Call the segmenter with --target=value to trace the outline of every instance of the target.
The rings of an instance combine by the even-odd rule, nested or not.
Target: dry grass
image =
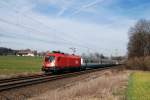
[[[136,57],[128,60],[127,64],[127,68],[132,69],[138,70],[136,69],[140,70],[138,69],[143,70],[150,70],[150,56],[146,56],[148,57]]]
[[[103,73],[103,75],[95,75],[91,76],[84,80],[77,82],[69,84],[67,84],[61,88],[60,88],[53,90],[47,92],[43,94],[38,97],[31,98],[30,100],[117,100],[124,99],[124,90],[127,84],[128,76],[129,73],[125,72],[127,71],[121,72],[123,71],[115,73],[117,72],[108,71],[108,72]]]

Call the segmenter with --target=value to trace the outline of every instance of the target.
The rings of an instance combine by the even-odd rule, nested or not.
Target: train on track
[[[54,51],[50,53],[48,53],[46,54],[43,61],[42,67],[42,71],[47,72],[52,72],[67,71],[75,71],[84,70],[88,67],[89,69],[92,65],[92,67],[96,67],[100,66],[102,67],[107,66],[105,67],[111,66],[116,64],[105,64],[91,63],[93,64],[89,63],[86,63],[86,60],[81,58],[82,57],[72,54],[66,54],[58,51]]]

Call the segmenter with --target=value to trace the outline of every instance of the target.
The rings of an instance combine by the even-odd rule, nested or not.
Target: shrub
[[[150,56],[146,56],[148,57],[136,57],[128,59],[127,64],[127,68],[137,70],[150,70]]]

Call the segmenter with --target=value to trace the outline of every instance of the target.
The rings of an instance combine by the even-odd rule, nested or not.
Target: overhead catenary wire
[[[48,25],[46,25],[46,24],[40,21],[35,19],[35,18],[32,18],[31,16],[29,16],[23,13],[21,13],[21,15],[23,15],[26,18],[30,20],[35,22],[38,23],[40,25],[47,27],[47,28],[51,29],[51,30],[56,31],[56,34],[55,35],[58,33],[62,33],[63,35],[60,36],[61,35],[57,36],[58,38],[65,40],[65,41],[72,42],[72,40],[77,40],[77,38],[74,37],[70,37],[67,40],[61,37],[60,37],[65,35],[65,37],[68,37],[68,36],[66,36],[66,34],[64,32],[61,31],[59,31],[53,28],[52,28],[52,26],[48,26]],[[13,8],[11,10],[15,11],[17,14],[20,14],[18,9],[15,8]],[[7,5],[7,2],[5,1],[2,2],[5,3],[6,6],[9,6],[9,5]],[[68,34],[67,35],[68,35]],[[87,44],[87,43],[86,44]]]
[[[75,45],[79,47],[88,48],[90,47],[87,47],[84,45],[79,44],[70,42],[65,41],[67,42],[61,42],[63,41],[59,42],[57,41],[47,40],[43,39],[34,37],[31,38],[29,35],[28,37],[24,36],[27,38],[35,40],[46,43],[51,43],[59,45],[63,44],[66,45]],[[4,19],[0,18],[0,21],[8,24],[14,25],[18,27],[25,28],[25,31],[27,28],[29,32],[29,30],[32,31],[30,30],[34,31],[38,31],[37,30],[27,27],[23,25],[13,23]]]
[[[29,30],[33,32],[36,31],[42,33],[44,33],[40,31],[42,30],[38,30],[27,26],[15,23],[13,23],[3,19],[0,19],[0,21],[13,25],[18,26],[16,27],[20,27],[24,29],[24,28],[29,31]],[[59,35],[59,36],[56,37],[61,38],[59,39],[65,41],[67,45],[76,45],[76,46],[88,49],[94,49],[87,46],[85,46],[85,44],[78,43],[74,43],[74,42],[67,39],[67,40],[63,38],[63,37]],[[42,23],[42,22],[35,19],[31,17],[26,15],[26,14],[21,13],[21,15],[22,15],[26,18],[31,20],[37,23],[39,23],[39,25],[42,25],[46,27],[51,29],[52,30],[56,31],[57,34],[57,32],[58,30],[55,29],[49,26],[45,25],[45,23]],[[14,10],[17,14],[19,11],[14,8],[15,9],[11,9]],[[59,33],[63,33],[64,36],[64,32],[58,32]],[[66,37],[68,37],[67,35]],[[46,41],[45,39],[44,41]],[[58,41],[57,43],[59,43]],[[62,44],[61,42],[60,44]]]

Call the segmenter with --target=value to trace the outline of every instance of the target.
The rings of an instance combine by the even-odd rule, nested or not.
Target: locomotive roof
[[[80,56],[72,54],[68,54],[55,52],[56,53],[51,52],[53,53],[49,53],[45,55],[49,56],[53,56],[51,55],[56,56],[67,56],[76,57],[80,57]]]

